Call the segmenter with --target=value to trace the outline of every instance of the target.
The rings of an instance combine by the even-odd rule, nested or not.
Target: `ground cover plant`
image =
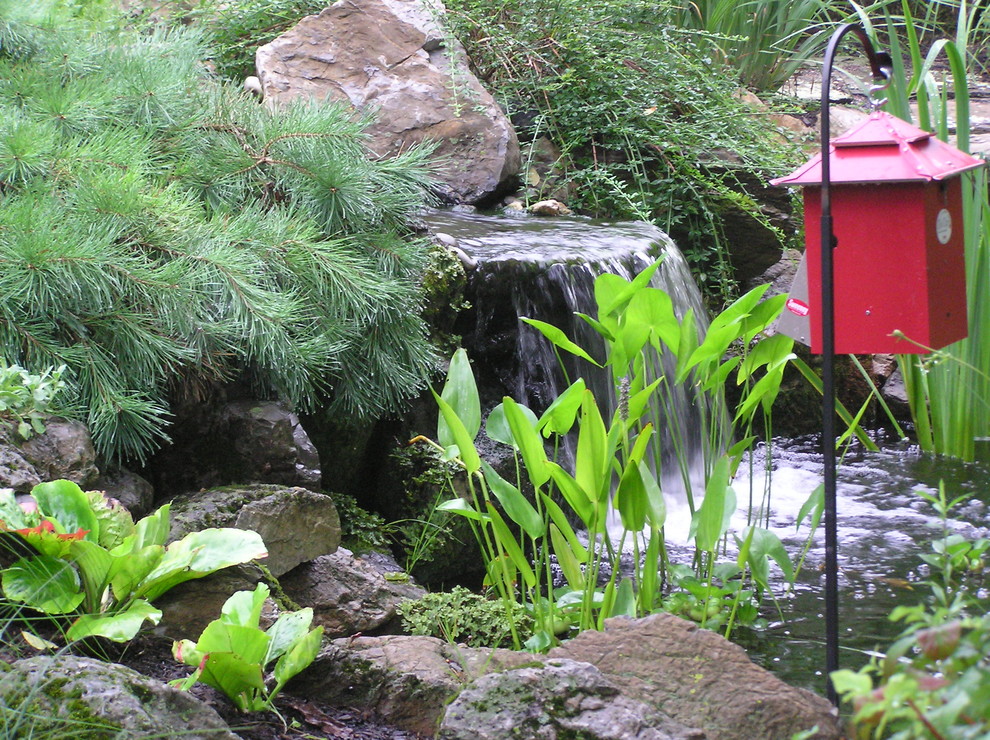
[[[405,237],[407,215],[422,204],[428,179],[423,150],[411,150],[394,160],[371,160],[362,144],[362,122],[337,106],[300,106],[276,115],[210,75],[202,61],[209,56],[201,33],[188,29],[161,31],[100,30],[65,15],[46,19],[35,4],[1,4],[0,78],[0,357],[35,373],[63,365],[63,411],[84,420],[104,457],[141,460],[166,438],[171,399],[208,394],[211,384],[240,378],[262,395],[278,396],[304,411],[318,404],[356,415],[393,411],[421,386],[434,361],[416,310],[425,244]]]

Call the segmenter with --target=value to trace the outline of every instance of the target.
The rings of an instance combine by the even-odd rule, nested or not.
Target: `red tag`
[[[785,304],[787,309],[794,314],[801,317],[807,316],[810,312],[810,308],[807,304],[800,300],[795,298],[789,298]]]

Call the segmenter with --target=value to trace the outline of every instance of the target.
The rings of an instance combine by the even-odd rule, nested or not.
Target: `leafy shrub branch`
[[[394,160],[373,160],[364,146],[363,121],[330,104],[272,112],[210,76],[202,62],[209,53],[197,31],[103,34],[65,23],[32,35],[34,47],[0,47],[0,354],[32,372],[64,365],[65,405],[79,408],[101,454],[141,460],[166,437],[170,405],[179,393],[205,394],[213,383],[243,377],[261,394],[277,395],[304,409],[325,404],[355,414],[376,414],[395,409],[421,385],[434,360],[416,311],[425,244],[406,237],[406,215],[422,204],[429,177],[424,150],[410,150]]]

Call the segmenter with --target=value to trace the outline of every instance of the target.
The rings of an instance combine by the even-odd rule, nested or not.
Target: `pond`
[[[918,604],[928,596],[928,588],[920,582],[929,574],[919,555],[929,552],[931,541],[942,536],[943,523],[931,505],[916,492],[920,489],[934,495],[943,481],[949,498],[965,494],[971,497],[956,508],[948,530],[972,538],[989,536],[990,466],[921,453],[916,447],[901,443],[884,445],[879,453],[856,449],[846,455],[837,472],[840,644],[840,667],[856,669],[868,662],[870,651],[885,650],[903,627],[887,619],[894,606]],[[771,627],[759,633],[741,630],[733,636],[747,649],[754,660],[792,684],[824,693],[824,531],[818,528],[793,591],[779,596],[780,614],[771,605],[767,612]],[[807,540],[807,525],[796,531],[795,522],[802,505],[822,479],[822,458],[817,437],[776,441],[770,454],[772,467],[769,527],[783,540],[790,553],[799,553]],[[748,503],[749,477],[741,474],[734,484],[742,507]],[[754,453],[752,464],[759,470],[767,458],[765,447]],[[762,470],[755,475],[757,503],[762,495]],[[737,517],[739,526],[745,526],[745,512],[741,509]],[[990,609],[990,596],[985,589],[981,594]]]

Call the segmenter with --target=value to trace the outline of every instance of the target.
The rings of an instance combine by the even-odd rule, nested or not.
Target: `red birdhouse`
[[[967,336],[966,285],[963,232],[961,172],[982,166],[984,162],[887,113],[878,110],[859,126],[830,141],[830,198],[835,246],[833,253],[835,353],[842,354],[893,353],[923,353],[924,347],[940,348]],[[807,291],[801,292],[801,274],[796,279],[779,329],[810,345],[813,352],[822,353],[821,260],[821,153],[790,175],[771,181],[776,186],[804,186]],[[912,341],[895,336],[897,331]]]

